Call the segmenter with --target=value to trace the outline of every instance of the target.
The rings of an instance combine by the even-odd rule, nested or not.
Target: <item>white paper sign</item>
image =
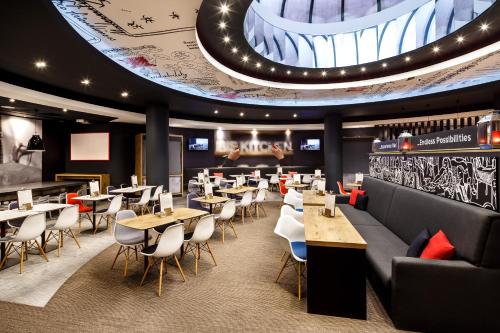
[[[280,174],[284,173],[283,172],[282,167],[278,167],[277,169],[277,173]]]
[[[321,176],[321,170],[320,169],[316,169],[315,172],[315,176],[316,178],[320,178]]]
[[[363,173],[356,173],[355,176],[355,182],[358,183],[362,183],[363,181]]]
[[[317,190],[321,192],[324,192],[325,190],[325,181],[321,180],[320,179],[317,183]]]
[[[172,193],[168,192],[169,193],[161,193],[159,196],[160,207],[160,211],[164,213],[165,209],[170,208],[173,212],[173,202]]]
[[[205,181],[204,180],[204,173],[200,172],[197,177],[198,177],[198,181],[201,182]]]
[[[260,178],[261,177],[260,170],[255,170],[254,173],[255,178]]]
[[[205,183],[204,187],[204,191],[205,195],[213,195],[213,191],[212,184],[210,183]]]
[[[237,179],[236,177],[236,181],[232,183],[232,187],[235,188],[237,188],[238,177]]]
[[[300,183],[301,180],[300,175],[301,174],[294,174],[293,177],[293,182],[296,183]]]
[[[325,209],[330,210],[332,216],[335,215],[335,208],[336,196],[331,194],[326,194],[325,199]]]
[[[236,179],[236,187],[238,187],[243,186],[244,180],[245,179],[241,176],[237,176]]]
[[[100,190],[99,183],[98,181],[92,181],[90,182],[89,183],[91,196],[92,195],[96,194],[94,193],[100,194]]]
[[[208,169],[204,169],[203,172],[203,173],[205,176],[209,176],[209,170]]]
[[[33,205],[32,190],[28,189],[29,190],[21,190],[17,192],[18,200],[18,208],[21,209],[27,209],[26,205],[27,206],[32,207]]]
[[[131,184],[133,188],[138,187],[138,182],[137,177],[136,175],[132,175],[131,178]]]

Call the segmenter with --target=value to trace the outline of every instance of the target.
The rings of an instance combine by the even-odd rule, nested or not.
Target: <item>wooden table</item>
[[[248,191],[254,191],[259,189],[256,187],[243,186],[240,188],[234,188],[222,189],[216,190],[216,192],[230,194],[230,195],[234,195],[244,193]]]
[[[61,173],[55,175],[55,181],[74,180],[87,180],[89,181],[94,180],[98,180],[100,185],[100,191],[102,192],[106,192],[106,188],[110,183],[110,175],[108,174],[100,174],[66,173]]]
[[[304,223],[307,252],[307,312],[311,313],[362,319],[366,319],[366,252],[367,244],[337,206],[335,217],[330,218],[319,215],[320,207],[304,205]]]
[[[207,211],[188,208],[176,208],[171,215],[167,216],[162,216],[153,214],[149,214],[143,215],[128,219],[121,220],[116,222],[116,223],[135,229],[144,231],[144,248],[148,248],[149,233],[149,229],[168,224],[173,223],[177,221],[182,221],[199,217],[209,214]],[[147,260],[144,260],[144,271],[147,267]]]
[[[309,185],[305,184],[295,184],[291,183],[293,184],[284,185],[288,188],[292,187],[298,189],[303,189],[309,187]]]
[[[198,197],[191,200],[196,201],[197,201],[201,203],[208,204],[210,208],[209,209],[211,215],[213,212],[213,206],[215,206],[217,204],[223,203],[229,201],[227,200],[231,200],[229,198],[220,196],[214,196],[211,198],[205,198],[205,196],[200,196],[202,197]]]
[[[325,199],[326,195],[318,195],[315,190],[305,190],[301,193],[303,193],[303,205],[306,206],[324,206],[325,204]]]
[[[126,199],[126,208],[129,209],[129,202],[130,196],[126,194],[138,193],[136,192],[141,192],[147,189],[153,188],[156,186],[146,185],[139,185],[141,186],[133,187],[127,187],[113,190],[108,193],[117,194],[124,194],[124,195]]]
[[[114,195],[108,195],[100,194],[99,196],[95,197],[93,197],[89,195],[80,196],[72,198],[75,200],[86,201],[90,201],[92,202],[93,214],[92,222],[93,226],[93,231],[95,231],[96,227],[96,205],[97,201],[100,201],[109,199],[114,197]]]

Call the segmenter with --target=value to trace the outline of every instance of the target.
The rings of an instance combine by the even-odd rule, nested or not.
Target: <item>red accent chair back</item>
[[[280,195],[284,197],[287,194],[288,190],[285,186],[286,179],[282,179],[279,181],[279,185]]]
[[[224,178],[222,177],[224,177],[223,173],[215,173],[214,171],[213,176],[218,177]]]
[[[78,194],[76,193],[68,193],[66,197],[66,203],[69,204],[77,204],[79,207],[79,212],[82,213],[92,211],[92,207],[86,206],[79,200],[72,199],[78,196]]]
[[[346,191],[345,190],[341,182],[339,181],[337,181],[337,183],[340,195],[341,194],[343,194],[346,195],[351,193]]]

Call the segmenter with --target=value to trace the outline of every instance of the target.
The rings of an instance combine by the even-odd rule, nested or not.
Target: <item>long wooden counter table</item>
[[[320,214],[320,206],[306,206],[304,201],[304,219],[305,237],[307,249],[307,312],[312,313],[362,319],[366,319],[366,253],[367,243],[344,215],[338,206],[333,217],[326,217]]]
[[[108,174],[94,174],[72,173],[61,173],[55,175],[55,181],[76,180],[84,180],[88,181],[95,180],[99,181],[101,194],[102,193],[106,193],[107,186],[110,185],[110,175]]]
[[[305,190],[302,192],[303,196],[303,205],[306,206],[324,206],[325,204],[325,195],[321,196],[316,194],[316,191],[312,190]]]

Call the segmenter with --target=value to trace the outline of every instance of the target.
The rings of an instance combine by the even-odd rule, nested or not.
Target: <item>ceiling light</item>
[[[35,67],[41,69],[46,68],[47,65],[45,61],[41,60],[35,62]]]
[[[460,43],[462,43],[464,41],[464,37],[462,36],[458,36],[457,38],[457,42]]]
[[[272,67],[270,68],[271,72],[274,72],[276,70],[274,69],[276,68]]]
[[[223,14],[227,14],[229,10],[229,6],[225,3],[223,4],[221,4],[220,9],[221,13]]]
[[[266,118],[270,117],[270,115],[271,114],[267,113],[265,115]]]
[[[16,100],[12,98],[10,98],[9,101],[10,103],[14,103]]]
[[[257,62],[256,65],[257,68],[260,68],[261,67],[261,63],[259,62]]]
[[[89,80],[91,79],[85,78],[81,80],[81,84],[86,85],[90,85],[91,81]]]
[[[240,112],[239,116],[240,114],[240,117],[242,117],[244,116],[244,112]]]
[[[411,57],[407,56],[405,58],[406,63],[407,61],[408,63],[411,59]]]
[[[230,41],[230,37],[229,36],[225,36],[223,39],[224,42],[227,43]]]
[[[255,129],[252,129],[251,133],[254,137],[255,136],[258,134],[258,131]]]
[[[290,75],[291,73],[290,69],[289,71],[288,69],[286,72],[287,75]]]
[[[308,74],[307,70],[306,72],[305,70],[303,73],[304,76],[307,76]]]
[[[387,67],[387,63],[383,62],[385,63],[382,63],[382,67],[386,68]]]
[[[232,48],[232,53],[235,53],[233,54],[237,53],[238,49],[235,47]]]
[[[63,112],[67,112],[68,110],[65,108],[62,109]]]
[[[294,116],[292,117],[297,118],[298,115],[296,113],[292,115]]]
[[[480,28],[483,32],[484,31],[488,30],[489,26],[487,23],[482,23],[484,24],[481,24]]]
[[[341,70],[340,73],[341,75],[345,75],[346,73],[346,71],[345,70]]]
[[[225,29],[226,27],[226,23],[223,21],[222,20],[219,24],[219,28],[221,29]]]
[[[242,61],[245,62],[247,62],[249,59],[249,57],[245,55],[245,56],[242,57]]]
[[[366,71],[366,68],[365,67],[361,67],[361,71],[364,72]]]
[[[439,46],[434,46],[432,50],[433,50],[434,53],[438,53],[440,49]]]
[[[291,133],[290,129],[286,129],[285,133],[288,137]]]
[[[126,91],[124,91],[120,93],[121,97],[125,98],[129,96],[129,93]]]
[[[218,114],[220,112],[218,110],[214,110],[214,114]]]
[[[327,75],[327,72],[326,71],[322,71],[321,75],[323,76],[323,77]]]

